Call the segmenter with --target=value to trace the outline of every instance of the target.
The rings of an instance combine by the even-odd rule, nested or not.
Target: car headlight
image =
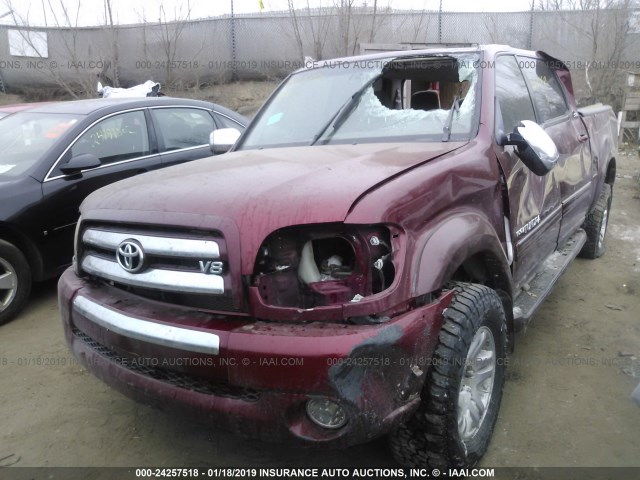
[[[296,307],[305,309],[349,302],[357,302],[367,296],[381,292],[390,286],[395,276],[389,228],[381,225],[367,226],[358,226],[339,224],[290,227],[276,231],[263,242],[256,259],[254,283],[258,288],[263,301],[270,305],[284,307]]]

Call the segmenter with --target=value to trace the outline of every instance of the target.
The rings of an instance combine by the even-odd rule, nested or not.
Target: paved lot
[[[606,255],[597,261],[576,260],[524,335],[519,336],[511,363],[499,420],[484,466],[640,466],[640,409],[628,397],[640,378],[640,187],[630,176],[640,171],[640,160],[635,156],[621,156]],[[393,465],[383,440],[342,451],[305,451],[245,440],[139,405],[108,388],[76,364],[64,345],[56,300],[55,281],[37,286],[27,311],[0,331],[0,466],[162,466],[389,466]]]

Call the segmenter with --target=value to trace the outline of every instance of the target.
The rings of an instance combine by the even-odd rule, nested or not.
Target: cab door
[[[575,110],[571,109],[556,74],[545,60],[525,57],[518,57],[520,65],[530,89],[538,121],[555,142],[560,155],[557,165],[552,171],[558,183],[562,200],[562,222],[558,240],[559,247],[583,224],[592,199],[591,179],[593,172],[593,162],[590,149],[588,132],[582,120]]]
[[[543,176],[538,176],[526,167],[519,158],[513,146],[501,146],[495,143],[495,153],[503,171],[509,200],[508,213],[512,243],[514,248],[513,274],[515,283],[518,287],[529,280],[536,272],[544,259],[556,249],[562,216],[562,204],[559,184],[552,171]],[[533,103],[524,77],[515,56],[511,55],[499,55],[495,61],[496,129],[509,134],[523,120],[537,121]]]

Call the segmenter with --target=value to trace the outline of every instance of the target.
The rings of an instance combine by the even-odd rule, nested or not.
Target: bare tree
[[[196,48],[186,48],[183,42],[185,29],[191,24],[192,4],[188,1],[173,8],[172,15],[168,15],[163,2],[158,7],[158,17],[157,24],[149,26],[150,39],[147,35],[147,27],[148,21],[144,9],[138,15],[143,25],[143,46],[145,56],[162,57],[162,62],[154,62],[163,65],[165,74],[164,83],[171,88],[184,88],[187,81],[186,74],[195,60],[205,47],[205,40]],[[189,59],[177,57],[179,54],[188,55]],[[155,55],[154,46],[159,50],[159,55]],[[195,73],[197,79],[197,68]]]
[[[630,0],[539,0],[537,10],[553,11],[574,34],[585,39],[584,43],[588,48],[582,59],[584,66],[584,84],[586,88],[586,101],[597,101],[615,102],[620,100],[625,77],[624,72],[620,67],[624,59],[628,44],[630,29],[629,18],[634,2]],[[575,12],[582,12],[579,17]]]
[[[572,10],[576,10],[587,11],[591,10],[615,8],[617,3],[623,3],[618,0],[538,0],[537,7],[538,10],[549,10],[553,11]]]
[[[113,87],[120,87],[119,70],[118,47],[118,30],[115,26],[113,18],[112,5],[111,0],[104,0],[105,16],[105,21],[109,26],[111,38],[111,56],[113,71]]]
[[[287,3],[289,15],[293,30],[294,39],[299,52],[300,59],[310,54],[316,61],[324,58],[325,52],[325,48],[330,28],[332,24],[334,13],[334,8],[333,4],[328,6],[320,1],[317,7],[311,8],[309,0],[307,0],[305,7],[296,7],[293,0],[288,0]],[[310,43],[311,47],[309,51],[305,51],[305,45],[309,45]]]
[[[369,35],[367,40],[371,43],[375,41],[378,34],[384,25],[391,17],[391,8],[388,0],[384,6],[379,0],[374,0],[371,7],[365,2],[359,9],[355,19],[362,19],[358,26],[354,28],[355,36],[353,49],[352,53],[355,54],[362,37],[367,36],[363,29],[368,29]],[[370,18],[370,23],[363,19]]]
[[[504,44],[516,47],[522,47],[529,44],[531,41],[532,30],[531,32],[532,25],[531,20],[528,31],[523,29],[518,23],[505,22],[501,17],[492,16],[485,16],[483,20],[487,35],[491,43],[498,44]],[[533,11],[528,14],[533,16]]]
[[[174,7],[174,13],[172,21],[168,21],[163,2],[159,7],[159,16],[160,32],[164,56],[166,63],[166,80],[167,84],[172,84],[174,80],[174,69],[172,64],[175,63],[178,46],[184,29],[191,16],[192,9],[190,0],[187,0],[186,7],[186,12],[183,13],[183,3],[178,8]]]
[[[378,0],[373,0],[373,4],[372,19],[370,32],[369,41],[370,43],[374,41],[375,34],[377,30],[376,25],[376,20],[378,12]]]
[[[348,55],[349,53],[351,41],[352,17],[355,4],[354,6],[356,0],[339,0],[335,5],[338,17],[338,25],[339,37],[341,41],[341,46],[340,50],[342,55]]]
[[[337,17],[338,35],[341,42],[340,49],[340,53],[344,55],[355,54],[362,39],[367,38],[370,42],[374,41],[377,33],[383,24],[389,17],[391,9],[388,2],[381,15],[379,2],[374,0],[372,8],[365,2],[359,6],[356,0],[336,0],[334,8],[337,13]]]
[[[305,55],[302,38],[301,28],[296,8],[295,8],[293,0],[288,0],[287,4],[291,21],[293,27],[295,40],[299,51],[299,58],[304,59]]]
[[[318,14],[315,23],[313,18],[310,17],[311,9],[309,5],[309,1],[307,0],[306,6],[310,19],[310,28],[313,44],[313,54],[314,58],[319,60],[324,58],[324,51],[327,40],[333,12],[333,6],[321,8],[317,11],[319,12],[325,11],[325,14]]]
[[[417,43],[420,41],[426,41],[426,31],[423,32],[428,25],[430,12],[425,8],[426,0],[423,3],[422,9],[413,11],[409,14],[405,13],[400,16],[400,20],[397,25],[394,25],[393,32],[399,31],[401,35],[402,41],[407,41],[411,43]]]

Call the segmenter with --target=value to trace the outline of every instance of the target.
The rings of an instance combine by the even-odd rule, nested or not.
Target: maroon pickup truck
[[[517,331],[524,327],[576,255],[592,258],[602,256],[616,166],[615,118],[610,107],[599,105],[581,109],[576,106],[569,72],[563,63],[544,53],[495,46],[396,52],[320,62],[290,75],[273,94],[229,153],[125,180],[99,190],[84,201],[76,234],[75,263],[59,280],[59,299],[67,343],[82,363],[99,378],[132,398],[172,411],[185,411],[215,426],[262,439],[344,447],[388,434],[394,457],[403,465],[442,468],[475,465],[487,448],[498,413],[505,376],[505,362]],[[233,132],[219,129],[211,140],[214,152],[229,147]]]

